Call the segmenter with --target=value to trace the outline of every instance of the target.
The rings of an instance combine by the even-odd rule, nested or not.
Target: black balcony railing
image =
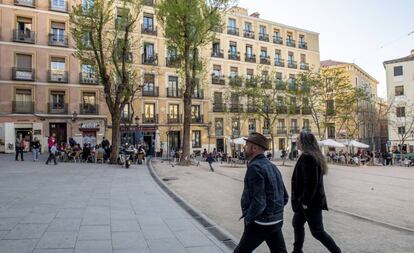
[[[231,26],[227,26],[227,34],[238,36],[239,36],[239,28],[233,27]]]
[[[178,114],[167,114],[167,123],[170,124],[178,124],[182,123],[182,115]]]
[[[27,31],[15,29],[13,31],[13,40],[14,42],[31,43],[31,44],[35,43],[35,32],[31,31]]]
[[[182,97],[182,90],[179,88],[167,88],[167,97],[175,97],[179,98]]]
[[[288,110],[287,111],[287,106],[279,105],[281,106],[276,106],[277,115],[278,114],[287,114]]]
[[[148,55],[142,54],[142,64],[147,65],[158,65],[158,56],[157,54],[153,55]]]
[[[197,99],[204,99],[204,93],[202,89],[197,89],[199,90],[194,90],[194,92],[192,96],[192,98]]]
[[[262,41],[269,42],[269,35],[265,33],[259,33],[259,40]]]
[[[278,135],[288,134],[287,133],[287,131],[285,127],[277,127],[277,130],[276,131]]]
[[[247,107],[247,113],[254,113],[258,112],[258,110],[257,106],[248,104]]]
[[[292,60],[293,61],[289,61],[288,59],[287,64],[287,66],[288,68],[297,69],[297,62]]]
[[[244,109],[243,104],[230,104],[230,112],[236,113],[240,113],[244,111]]]
[[[303,70],[309,70],[309,63],[304,62],[300,62],[299,66],[300,64],[300,69]]]
[[[286,45],[292,47],[296,47],[296,44],[295,40],[287,38],[286,41]]]
[[[79,105],[80,109],[80,114],[85,115],[99,115],[99,106],[96,104],[91,104],[83,103]]]
[[[300,107],[298,106],[293,105],[289,106],[289,114],[296,115],[301,113],[300,111]]]
[[[158,124],[158,114],[155,114],[151,116],[151,115],[142,114],[142,123],[145,124]]]
[[[299,88],[296,82],[290,82],[289,84],[289,81],[287,87],[289,91],[298,91],[298,87]]]
[[[141,27],[141,33],[144,34],[152,35],[157,36],[157,30],[155,26],[151,26],[142,24]]]
[[[12,80],[30,81],[34,81],[35,79],[35,69],[29,68],[17,67],[13,67],[12,70]]]
[[[231,60],[236,60],[240,61],[240,52],[236,52],[229,50],[228,53],[228,59]]]
[[[263,129],[263,135],[270,135],[270,129],[264,128]]]
[[[247,62],[256,63],[256,55],[254,54],[247,54],[246,52],[245,57],[245,61]]]
[[[232,138],[236,138],[240,136],[240,129],[232,129]]]
[[[22,6],[35,8],[36,6],[36,0],[14,0],[14,4],[17,5]]]
[[[278,58],[273,59],[275,60],[274,66],[275,64],[275,66],[284,67],[285,65],[284,59]]]
[[[194,118],[194,115],[191,119],[191,123],[202,123],[204,122],[203,117],[203,115],[200,115],[196,116]]]
[[[227,110],[226,104],[222,103],[213,103],[213,112],[226,112]]]
[[[15,113],[29,114],[34,113],[34,102],[20,101],[13,101],[12,106],[12,112]]]
[[[286,88],[286,83],[284,81],[280,80],[276,80],[276,90],[285,90]]]
[[[66,103],[48,103],[48,114],[68,114],[68,104]]]
[[[265,57],[262,57],[261,55],[260,60],[260,64],[270,65],[271,63],[270,58],[269,56]]]
[[[83,72],[79,73],[79,83],[82,84],[98,84],[98,79],[95,74],[91,73],[81,73]]]
[[[257,85],[257,79],[253,77],[254,78],[245,78],[245,86],[248,87],[256,87]]]
[[[243,78],[239,76],[229,76],[229,85],[232,86],[237,87],[241,87],[243,82]]]
[[[304,42],[300,41],[298,45],[299,48],[304,49],[308,49],[308,47],[307,42]]]
[[[213,73],[212,78],[212,84],[225,85],[225,80],[224,76],[220,75],[214,75]]]
[[[272,87],[272,83],[270,79],[262,79],[260,83],[262,88],[269,89],[273,88]]]
[[[224,58],[224,54],[222,49],[218,50],[212,50],[211,55],[211,57],[222,58]]]
[[[297,127],[291,127],[290,129],[290,133],[293,134],[298,134],[300,131],[301,130]]]
[[[243,33],[245,38],[255,39],[255,35],[254,31],[244,30],[244,31]]]
[[[312,112],[310,107],[308,106],[303,106],[302,109],[302,114],[305,115],[310,115]]]
[[[273,36],[273,43],[282,45],[283,43],[283,38],[280,36]]]
[[[178,68],[180,67],[180,61],[178,57],[179,56],[169,56],[171,57],[166,57],[166,65],[167,67]]]
[[[52,70],[48,70],[48,82],[59,83],[68,83],[68,71]]]
[[[58,4],[56,1],[50,0],[49,1],[49,10],[53,11],[64,12],[68,12],[68,0],[64,1],[63,5],[59,3],[61,3],[61,1],[58,1]]]
[[[159,95],[159,87],[149,86],[145,86],[144,84],[144,88],[143,86],[141,92],[142,92],[142,96],[153,97],[158,97]]]
[[[68,37],[62,35],[62,36],[54,34],[49,34],[49,36],[48,45],[51,46],[68,47]]]
[[[154,6],[154,0],[144,0],[143,3],[144,5],[149,6]]]

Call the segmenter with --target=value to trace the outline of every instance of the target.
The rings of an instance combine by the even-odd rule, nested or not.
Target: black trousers
[[[283,222],[280,222],[274,225],[266,226],[255,224],[257,223],[252,222],[246,226],[245,224],[244,232],[240,241],[239,244],[234,251],[234,253],[250,253],[260,245],[264,240],[269,247],[271,253],[285,253],[287,252],[285,243],[282,231]]]
[[[16,147],[15,150],[15,159],[17,162],[19,154],[20,152],[20,156],[22,161],[24,160],[23,157],[23,148],[20,147]]]
[[[51,153],[49,153],[49,156],[46,162],[46,164],[47,164],[53,160],[51,159],[53,159],[55,166],[57,164],[56,157],[56,155]]]
[[[294,249],[293,253],[302,253],[302,251],[305,235],[304,224],[307,222],[313,237],[321,242],[330,252],[335,253],[341,253],[341,250],[336,244],[331,236],[325,232],[323,224],[322,210],[302,210],[294,213],[292,224],[293,222],[294,234]]]

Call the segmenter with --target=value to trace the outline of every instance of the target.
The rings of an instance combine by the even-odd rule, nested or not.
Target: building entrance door
[[[49,126],[49,132],[51,136],[54,132],[56,136],[56,142],[59,146],[63,141],[63,143],[67,143],[67,124],[65,123],[50,123]]]
[[[224,140],[223,138],[219,138],[217,139],[216,140],[216,147],[218,152],[224,152]]]

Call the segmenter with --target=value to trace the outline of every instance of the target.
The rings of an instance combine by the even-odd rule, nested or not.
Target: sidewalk
[[[228,252],[226,246],[217,240],[203,227],[174,202],[154,181],[144,165],[136,166],[126,169],[116,166],[97,164],[61,163],[56,166],[52,165],[46,166],[43,161],[35,163],[31,161],[15,162],[11,155],[0,155],[0,252],[9,253],[73,253],[140,252],[138,253],[186,252],[203,253]]]

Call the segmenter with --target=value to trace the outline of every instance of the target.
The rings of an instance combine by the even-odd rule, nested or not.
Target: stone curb
[[[158,175],[153,168],[152,163],[152,159],[147,160],[147,166],[151,175],[155,181],[172,199],[200,224],[212,235],[219,241],[223,243],[229,250],[229,252],[234,250],[237,245],[236,240],[229,232],[222,228],[212,220],[205,215],[185,200],[165,183],[161,179]]]

